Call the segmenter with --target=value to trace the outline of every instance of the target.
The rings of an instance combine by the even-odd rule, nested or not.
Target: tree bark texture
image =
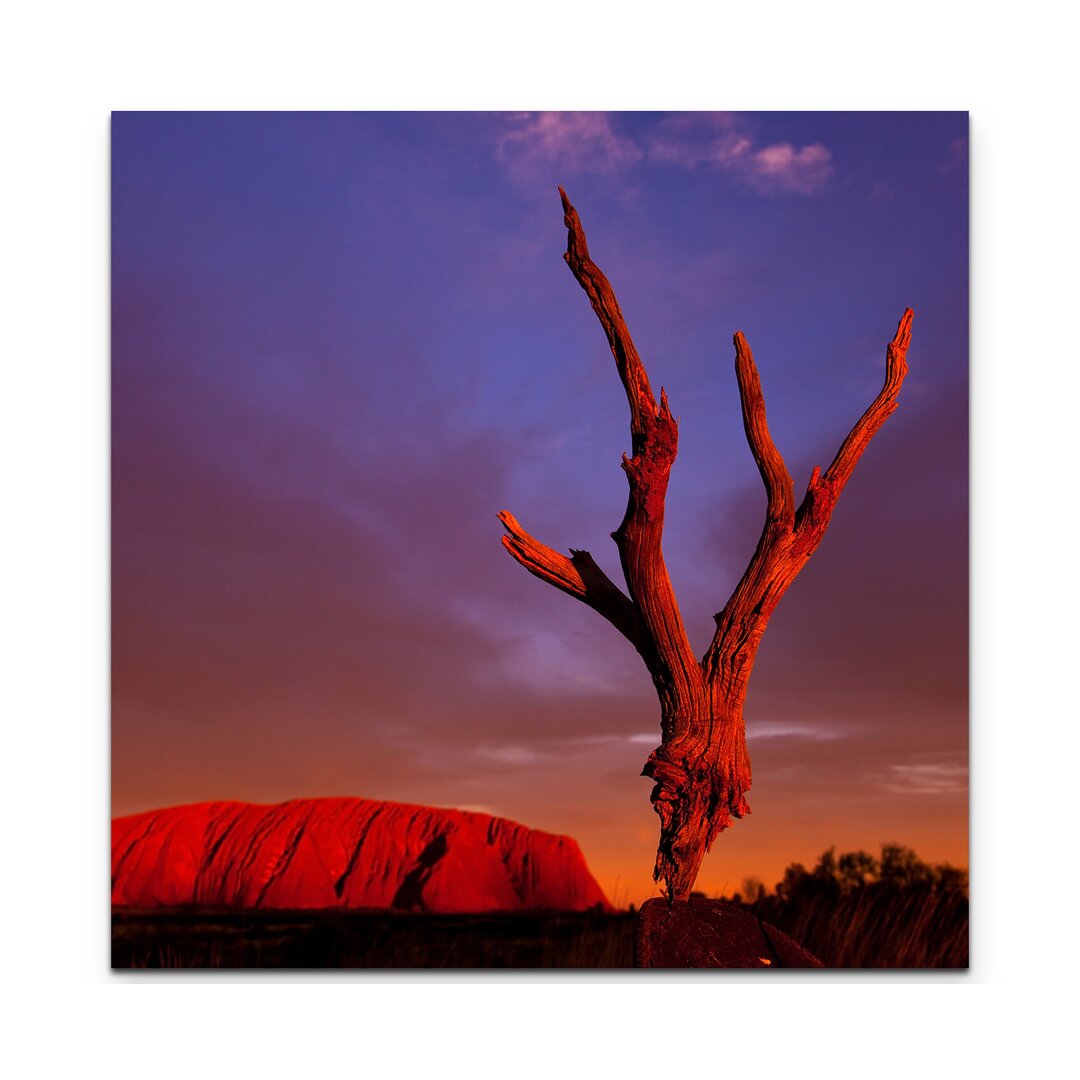
[[[506,531],[502,544],[527,571],[587,604],[614,625],[636,648],[651,676],[660,702],[661,740],[642,770],[655,784],[650,798],[661,823],[654,877],[674,901],[688,898],[704,856],[719,832],[750,811],[745,795],[751,785],[751,765],[746,746],[743,706],[756,651],[769,620],[780,599],[820,543],[841,492],[863,451],[894,409],[905,374],[913,312],[906,309],[886,353],[886,377],[881,392],[852,429],[824,474],[815,466],[802,501],[796,506],[792,479],[768,429],[760,377],[744,334],[734,334],[735,366],[746,436],[767,493],[765,523],[753,557],[728,602],[715,617],[716,631],[702,660],[694,657],[661,551],[666,490],[678,447],[678,426],[663,389],[657,402],[610,283],[591,258],[578,213],[560,187],[568,238],[565,261],[587,296],[606,336],[630,407],[631,455],[621,458],[629,489],[624,519],[612,535],[619,552],[627,592],[610,580],[586,551],[572,550],[567,558],[530,536],[507,510],[498,515]]]

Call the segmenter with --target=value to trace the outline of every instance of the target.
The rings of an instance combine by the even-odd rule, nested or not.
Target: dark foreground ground
[[[116,968],[437,969],[633,968],[637,915],[631,912],[532,913],[459,916],[378,912],[155,909],[141,912],[127,910],[113,913],[112,967]],[[866,895],[860,898],[824,896],[792,908],[765,911],[766,903],[742,906],[744,911],[786,932],[830,968],[965,968],[967,964],[967,903],[917,901],[911,896]]]
[[[478,915],[447,915],[330,911],[229,911],[158,910],[113,913],[112,966],[116,968],[271,968],[279,969],[372,968],[632,968],[636,917],[630,913],[534,913]]]

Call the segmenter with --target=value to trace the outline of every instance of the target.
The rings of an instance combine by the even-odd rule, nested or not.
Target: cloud
[[[760,190],[783,190],[811,194],[821,190],[832,173],[831,154],[825,146],[819,143],[807,145],[797,149],[791,143],[780,143],[768,146],[751,154],[746,169],[748,183]],[[744,167],[742,160],[735,162],[736,167]]]
[[[960,760],[893,764],[881,779],[881,785],[885,790],[899,794],[922,795],[948,795],[966,793],[968,785],[968,765]]]
[[[759,147],[750,135],[740,127],[734,118],[724,113],[704,116],[676,116],[665,119],[648,138],[648,158],[651,162],[678,165],[688,169],[703,167],[723,170],[762,194],[783,193],[815,194],[822,191],[833,172],[832,155],[822,143],[815,143],[798,147],[786,141]]]
[[[610,114],[595,112],[537,112],[513,114],[508,120],[509,127],[498,140],[497,155],[499,160],[515,171],[532,171],[538,166],[554,165],[569,171],[586,172],[610,172],[639,161],[645,156],[634,140],[614,131]]]
[[[651,164],[718,169],[761,194],[793,193],[810,195],[822,191],[833,172],[832,154],[821,142],[798,146],[786,141],[760,146],[739,118],[723,113],[671,115],[636,138],[616,130],[611,113],[540,112],[514,114],[507,119],[508,128],[497,140],[497,158],[515,173],[531,173],[540,168],[556,166],[565,171],[610,173],[646,161]]]
[[[834,725],[783,721],[757,720],[752,718],[747,721],[747,739],[753,743],[760,740],[798,740],[815,742],[836,740],[845,737],[847,731]],[[657,733],[636,733],[627,737],[627,741],[634,743],[656,744],[658,740]]]
[[[769,739],[820,741],[829,741],[845,737],[845,730],[825,724],[815,724],[797,723],[786,721],[752,720],[747,723],[747,737],[750,742]]]
[[[504,745],[500,746],[481,747],[478,752],[483,756],[507,765],[521,765],[530,764],[537,761],[541,755],[534,749],[528,746],[520,745]]]
[[[847,729],[824,723],[804,723],[750,719],[747,723],[747,737],[749,741],[770,740],[799,740],[817,742],[834,740],[844,738],[849,733]],[[659,737],[657,732],[648,733],[642,732],[632,734],[626,737],[627,742],[656,745]]]
[[[639,674],[636,657],[629,649],[618,654],[626,663],[598,663],[597,633],[602,628],[591,620],[583,620],[586,629],[580,631],[567,626],[565,620],[546,626],[541,623],[539,611],[533,625],[528,625],[518,632],[500,637],[498,650],[484,669],[485,676],[497,682],[514,685],[543,697],[572,695],[586,697],[594,695],[610,697],[624,695],[628,677],[633,679]],[[489,618],[491,613],[486,608],[481,614],[482,619]]]

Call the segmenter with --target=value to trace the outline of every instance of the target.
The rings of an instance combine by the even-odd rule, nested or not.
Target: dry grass
[[[791,936],[831,968],[966,968],[968,964],[968,933],[969,905],[966,873],[946,865],[931,866],[919,860],[912,850],[895,845],[884,845],[880,859],[858,851],[836,857],[832,849],[824,853],[812,872],[793,864],[771,895],[749,881],[743,891],[755,899],[745,907]]]
[[[966,968],[968,964],[968,898],[957,892],[934,893],[926,890],[899,890],[886,887],[867,887],[845,895],[822,891],[814,895],[804,894],[789,904],[771,897],[748,908],[760,917],[785,932],[831,968]]]
[[[624,968],[633,966],[634,914],[532,912],[519,914],[449,915],[329,911],[176,911],[118,912],[113,915],[113,968],[436,969]]]

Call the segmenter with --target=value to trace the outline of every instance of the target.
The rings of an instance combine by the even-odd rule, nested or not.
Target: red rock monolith
[[[486,814],[351,798],[314,798],[267,806],[236,802],[209,802],[146,812],[112,820],[112,902],[117,908],[192,905],[237,908],[372,908],[449,913],[512,911],[535,909],[578,910],[611,908],[573,838],[546,833]]]

